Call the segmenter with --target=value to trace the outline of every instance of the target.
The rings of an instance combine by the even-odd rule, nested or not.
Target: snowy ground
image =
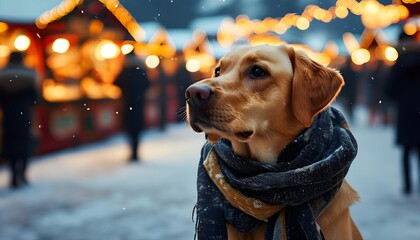
[[[143,161],[139,164],[129,164],[125,161],[128,156],[128,148],[122,135],[117,136],[102,142],[35,158],[30,168],[29,177],[32,181],[32,186],[16,191],[8,191],[8,171],[4,168],[0,170],[0,240],[7,240],[139,240],[182,240],[193,239],[194,227],[192,220],[192,211],[195,201],[195,183],[196,167],[201,146],[204,141],[203,136],[192,132],[186,125],[175,125],[169,127],[166,133],[150,130],[144,134],[141,150]],[[355,221],[366,239],[397,240],[409,240],[420,239],[420,196],[404,197],[401,193],[399,150],[393,145],[393,133],[392,128],[356,126],[352,128],[359,143],[359,153],[346,179],[360,192],[361,201],[351,209]],[[417,164],[413,166],[417,170]]]

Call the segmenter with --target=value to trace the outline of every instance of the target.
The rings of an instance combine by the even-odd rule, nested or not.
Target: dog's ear
[[[289,47],[287,50],[293,67],[292,92],[292,104],[293,112],[298,121],[302,123],[305,127],[309,127],[312,123],[314,116],[323,110],[333,101],[340,91],[344,83],[342,76],[336,70],[323,66],[309,58],[304,52]]]

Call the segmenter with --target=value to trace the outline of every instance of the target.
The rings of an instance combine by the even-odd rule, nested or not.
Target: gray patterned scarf
[[[268,223],[265,239],[322,239],[322,235],[315,221],[327,206],[338,190],[351,164],[357,153],[357,143],[352,135],[342,114],[334,108],[330,107],[318,114],[312,125],[298,136],[282,150],[276,164],[267,164],[248,159],[244,159],[234,156],[229,140],[222,140],[216,144],[206,143],[203,148],[198,171],[198,192],[196,233],[198,239],[227,239],[226,223],[233,225],[239,232],[250,232],[259,227],[262,222]],[[252,200],[249,207],[239,206],[237,201],[231,199],[238,199],[238,195]],[[232,189],[236,197],[231,198],[225,193],[227,187]],[[215,167],[220,170],[216,175],[213,171]],[[266,211],[261,216],[261,210]],[[283,228],[279,222],[284,222]]]

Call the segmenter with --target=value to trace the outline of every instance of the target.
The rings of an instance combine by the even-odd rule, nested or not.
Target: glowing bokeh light
[[[410,35],[414,35],[417,31],[417,27],[415,23],[413,22],[408,22],[404,25],[403,29],[406,34],[412,36]]]
[[[17,50],[22,51],[24,51],[28,49],[31,43],[30,38],[25,35],[20,35],[15,39],[14,44],[14,46]]]
[[[186,62],[186,67],[185,65],[186,69],[190,72],[195,72],[199,71],[199,70],[201,66],[201,64],[199,60],[195,59],[191,59]]]
[[[385,58],[390,61],[396,61],[398,57],[398,53],[396,49],[392,47],[388,46],[387,48],[386,46],[385,53]]]
[[[0,33],[6,32],[8,29],[8,24],[4,22],[0,22]]]
[[[126,43],[128,44],[125,44],[121,46],[121,50],[122,54],[126,55],[133,51],[134,50],[134,46],[132,44]]]
[[[343,19],[347,17],[348,15],[348,10],[347,8],[342,6],[338,6],[335,10],[335,13],[338,18]]]
[[[310,24],[309,20],[305,17],[299,17],[296,22],[296,27],[301,30],[305,30],[309,28]]]
[[[120,51],[117,45],[112,42],[107,42],[103,44],[100,51],[102,57],[106,59],[111,59],[117,57],[120,52]]]
[[[160,60],[158,56],[154,55],[149,55],[147,58],[146,56],[145,63],[148,68],[155,68],[160,64]]]
[[[351,54],[351,58],[354,64],[355,63],[357,65],[361,65],[369,61],[370,59],[370,55],[369,50],[361,48],[363,49],[358,49],[352,52]]]
[[[54,41],[52,46],[52,50],[57,53],[66,53],[68,50],[70,46],[70,42],[67,39],[63,38],[59,38]]]

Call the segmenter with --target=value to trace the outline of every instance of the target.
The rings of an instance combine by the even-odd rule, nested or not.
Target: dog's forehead
[[[223,57],[221,62],[232,63],[238,63],[242,61],[240,60],[247,59],[252,59],[256,61],[261,60],[269,61],[274,63],[287,60],[289,62],[289,58],[286,49],[282,46],[258,45],[260,46],[250,46],[244,45],[246,46],[240,46],[234,49],[227,54]]]

